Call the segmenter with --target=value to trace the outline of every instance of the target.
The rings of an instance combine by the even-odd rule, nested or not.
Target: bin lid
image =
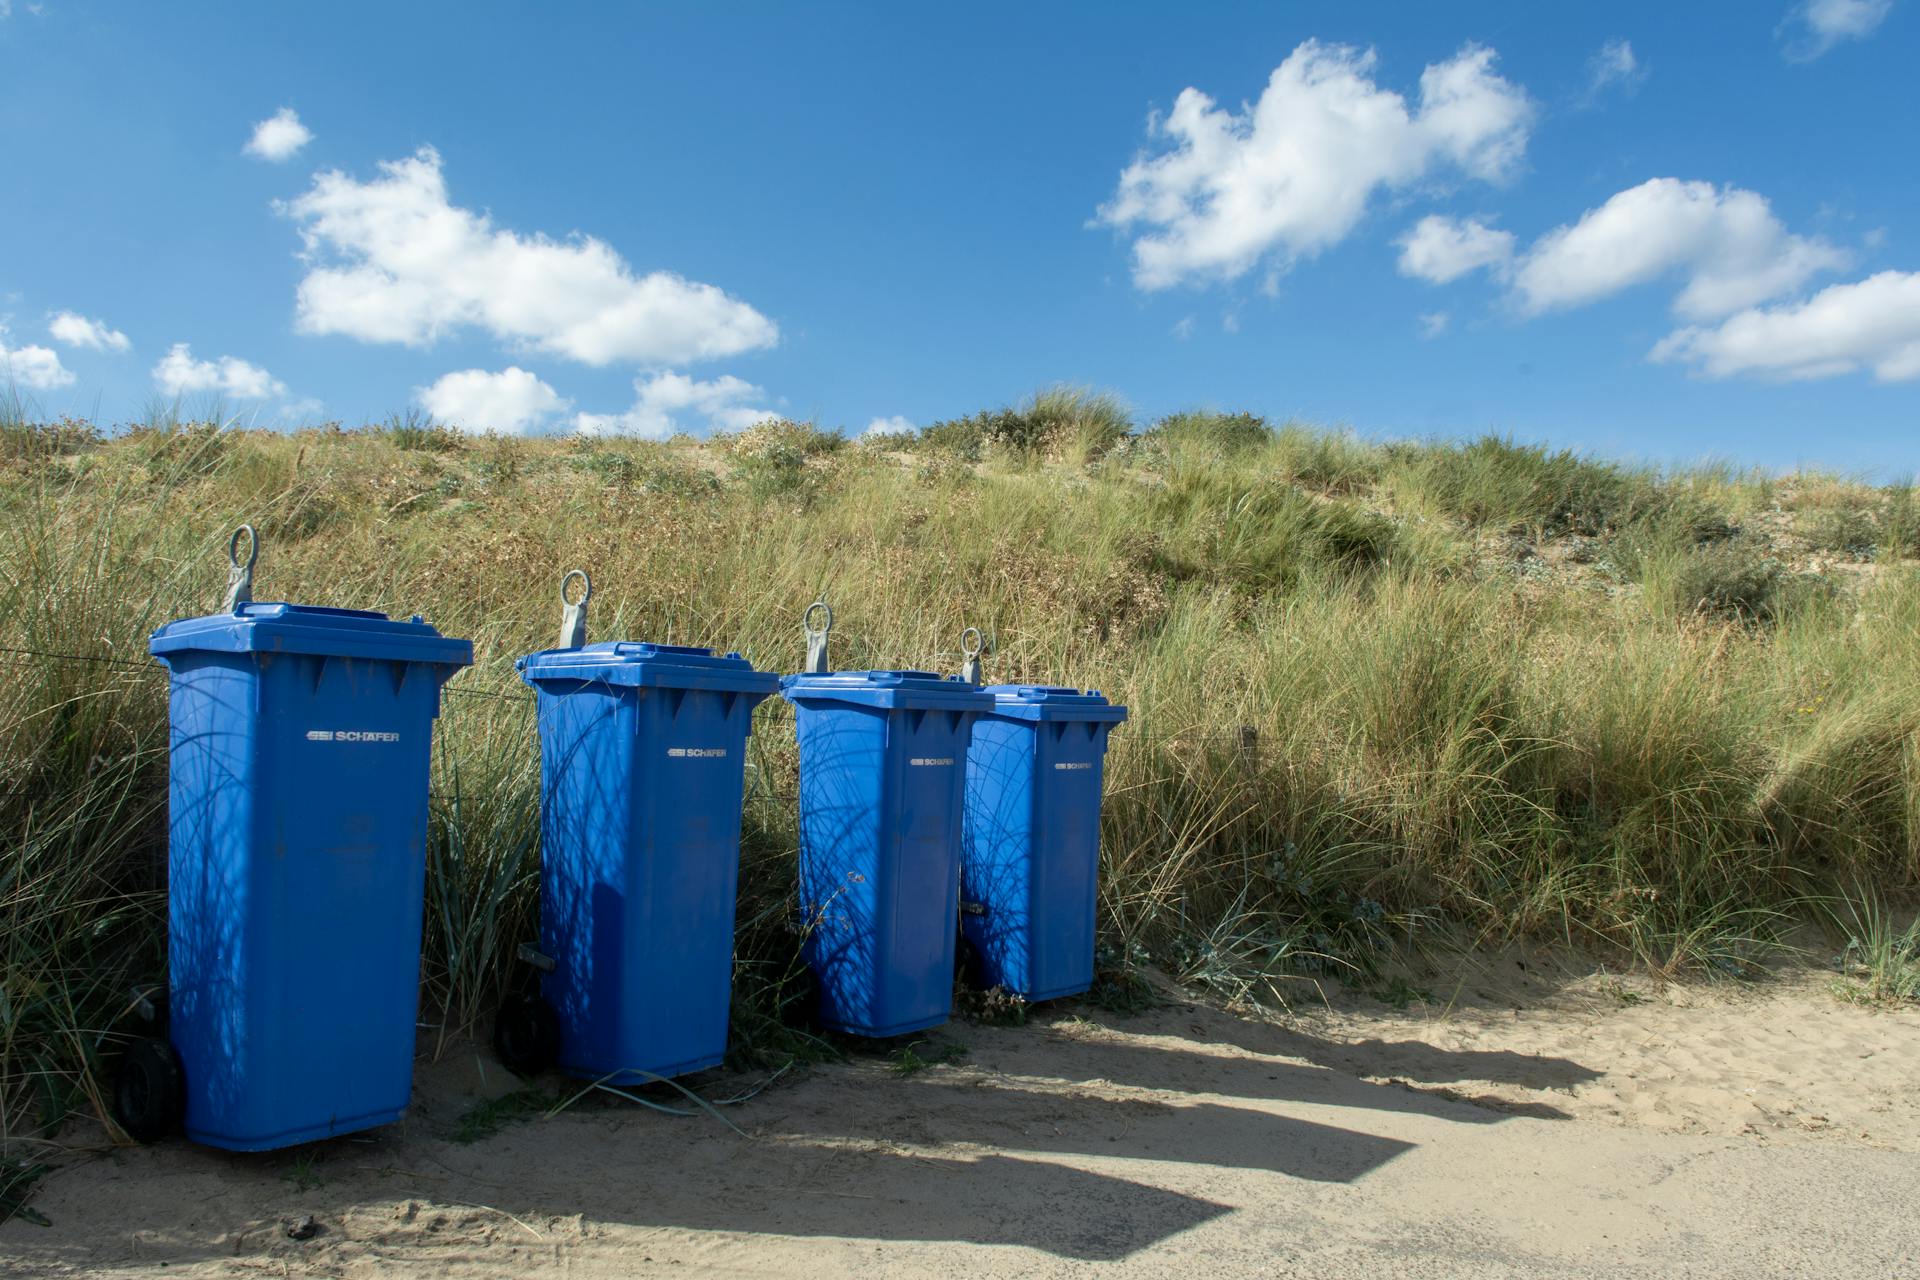
[[[538,688],[542,680],[592,681],[621,686],[674,688],[769,695],[778,687],[779,674],[755,670],[749,661],[734,652],[721,656],[706,648],[646,642],[610,641],[574,648],[543,650],[520,658],[515,664],[525,682]]]
[[[794,674],[781,677],[781,692],[791,702],[818,700],[842,702],[888,709],[992,711],[992,698],[978,686],[954,677],[926,671],[899,669]]]
[[[149,651],[158,657],[181,652],[282,653],[392,660],[465,667],[473,662],[471,641],[447,637],[418,616],[398,621],[381,612],[272,602],[246,602],[227,612],[169,622],[151,633]]]
[[[994,696],[993,715],[1035,721],[1071,721],[1117,723],[1127,719],[1128,710],[1125,706],[1112,704],[1097,690],[1084,691],[1071,687],[1024,684],[986,686],[984,691]]]

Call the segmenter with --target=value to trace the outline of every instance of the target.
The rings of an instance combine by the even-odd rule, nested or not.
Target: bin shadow
[[[1444,1082],[1505,1079],[1486,1072],[1510,1070],[1512,1058],[1528,1064],[1535,1060],[1514,1053],[1450,1054],[1455,1066],[1442,1068],[1437,1057],[1427,1075],[1397,1069],[1389,1074],[1405,1079],[1403,1083],[1377,1084],[1335,1067],[1272,1057],[1239,1058],[1135,1041],[1087,1046],[1085,1052],[1057,1052],[1035,1068],[1048,1078],[1077,1083],[1104,1082],[1175,1094],[1213,1094],[1267,1102],[1308,1104],[1429,1117],[1464,1124],[1492,1124],[1517,1116],[1553,1120],[1570,1120],[1570,1114],[1548,1103],[1472,1097],[1464,1089],[1420,1087],[1415,1081]],[[1564,1060],[1550,1060],[1545,1073],[1577,1082],[1600,1074]],[[1041,1032],[1042,1037],[1074,1045],[1074,1039]],[[1006,1069],[1025,1074],[1014,1058]],[[1297,1051],[1286,1055],[1290,1059],[1308,1056]],[[1396,1055],[1407,1046],[1394,1044]]]
[[[711,1126],[692,1131],[659,1117],[591,1113],[526,1124],[473,1147],[426,1143],[395,1134],[330,1140],[276,1153],[244,1154],[173,1144],[136,1153],[124,1172],[146,1188],[138,1197],[89,1192],[41,1197],[55,1224],[19,1261],[62,1274],[132,1264],[139,1270],[271,1256],[327,1271],[385,1257],[424,1260],[423,1248],[461,1253],[484,1246],[501,1275],[515,1273],[515,1244],[544,1260],[571,1219],[593,1236],[620,1227],[651,1239],[656,1252],[686,1248],[712,1257],[713,1239],[679,1242],[657,1233],[675,1231],[830,1240],[1011,1246],[1080,1262],[1117,1262],[1234,1211],[1229,1204],[1085,1168],[1000,1154],[960,1158],[821,1144],[748,1142]],[[289,1245],[288,1224],[314,1220],[311,1242]],[[192,1190],[180,1196],[153,1194],[157,1179],[178,1178]],[[529,1233],[494,1238],[502,1223]],[[291,1186],[290,1168],[316,1180]]]
[[[1390,1076],[1432,1085],[1481,1082],[1509,1084],[1532,1090],[1563,1090],[1601,1078],[1606,1073],[1571,1059],[1496,1049],[1447,1049],[1421,1041],[1372,1038],[1350,1041],[1326,1038],[1292,1027],[1238,1018],[1196,1007],[1184,1024],[1171,1014],[1152,1033],[1168,1034],[1197,1043],[1224,1043],[1254,1055],[1303,1059],[1320,1068],[1344,1075]],[[1128,1031],[1127,1023],[1116,1022],[1113,1028]]]
[[[876,1082],[864,1106],[823,1114],[802,1110],[762,1121],[758,1132],[784,1139],[910,1144],[922,1148],[961,1146],[1056,1155],[1117,1158],[1256,1170],[1317,1182],[1352,1182],[1412,1148],[1411,1142],[1265,1111],[1206,1102],[1178,1104],[1154,1098],[1116,1098],[1075,1091],[1031,1090],[978,1078],[954,1077],[904,1083],[889,1091]]]

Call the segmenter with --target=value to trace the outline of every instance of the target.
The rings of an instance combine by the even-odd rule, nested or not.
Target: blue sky
[[[922,423],[1012,401],[1055,381],[1116,390],[1144,420],[1186,406],[1244,409],[1391,437],[1501,433],[1632,458],[1817,464],[1885,475],[1914,469],[1920,413],[1920,4],[1907,0],[1592,5],[1457,4],[837,6],[156,5],[0,0],[0,129],[14,188],[0,210],[0,348],[16,387],[40,412],[127,422],[174,395],[267,422],[375,421],[412,405],[478,428],[699,433],[773,411],[859,432],[878,419]]]

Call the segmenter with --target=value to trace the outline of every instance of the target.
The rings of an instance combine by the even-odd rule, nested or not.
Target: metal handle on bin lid
[[[807,640],[807,653],[804,672],[824,674],[830,671],[827,650],[828,635],[833,624],[833,613],[830,606],[822,598],[807,607],[803,614],[803,627]],[[816,631],[811,621],[816,610],[824,611],[824,623]]]
[[[963,662],[960,673],[962,680],[975,685],[982,683],[982,671],[980,657],[984,647],[984,636],[978,627],[968,626],[962,634],[962,646]]]
[[[243,523],[230,537],[228,553],[230,563],[224,611],[238,612],[241,605],[252,601],[252,571],[260,549],[259,535],[253,526]],[[238,546],[242,533],[247,536],[249,548],[248,555],[243,565],[238,556]]]
[[[565,649],[580,648],[586,644],[587,628],[587,608],[592,592],[590,577],[585,571],[577,568],[567,572],[563,577],[560,589],[560,598],[563,605],[563,615],[557,648]],[[569,603],[567,596],[568,585],[577,576],[583,584],[583,591],[578,601]]]

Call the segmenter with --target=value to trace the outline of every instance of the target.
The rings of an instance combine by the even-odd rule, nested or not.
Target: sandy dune
[[[1087,1006],[1050,1008],[1024,1029],[953,1025],[919,1051],[964,1044],[966,1057],[902,1079],[877,1057],[791,1076],[729,1114],[745,1137],[707,1116],[680,1120],[612,1100],[510,1125],[472,1146],[449,1140],[462,1114],[511,1083],[472,1046],[422,1067],[415,1113],[391,1131],[263,1157],[231,1156],[178,1143],[78,1160],[51,1179],[35,1203],[54,1226],[0,1226],[0,1269],[11,1275],[369,1275],[478,1276],[1069,1274],[1355,1276],[1920,1276],[1920,1016],[1843,1005],[1816,975],[1743,991],[1549,975],[1503,962],[1449,990],[1415,995],[1401,1011],[1365,999],[1272,1024],[1189,1003],[1126,1019]],[[701,1088],[720,1097],[741,1082],[712,1079]],[[297,1241],[287,1231],[311,1217],[316,1233]]]

